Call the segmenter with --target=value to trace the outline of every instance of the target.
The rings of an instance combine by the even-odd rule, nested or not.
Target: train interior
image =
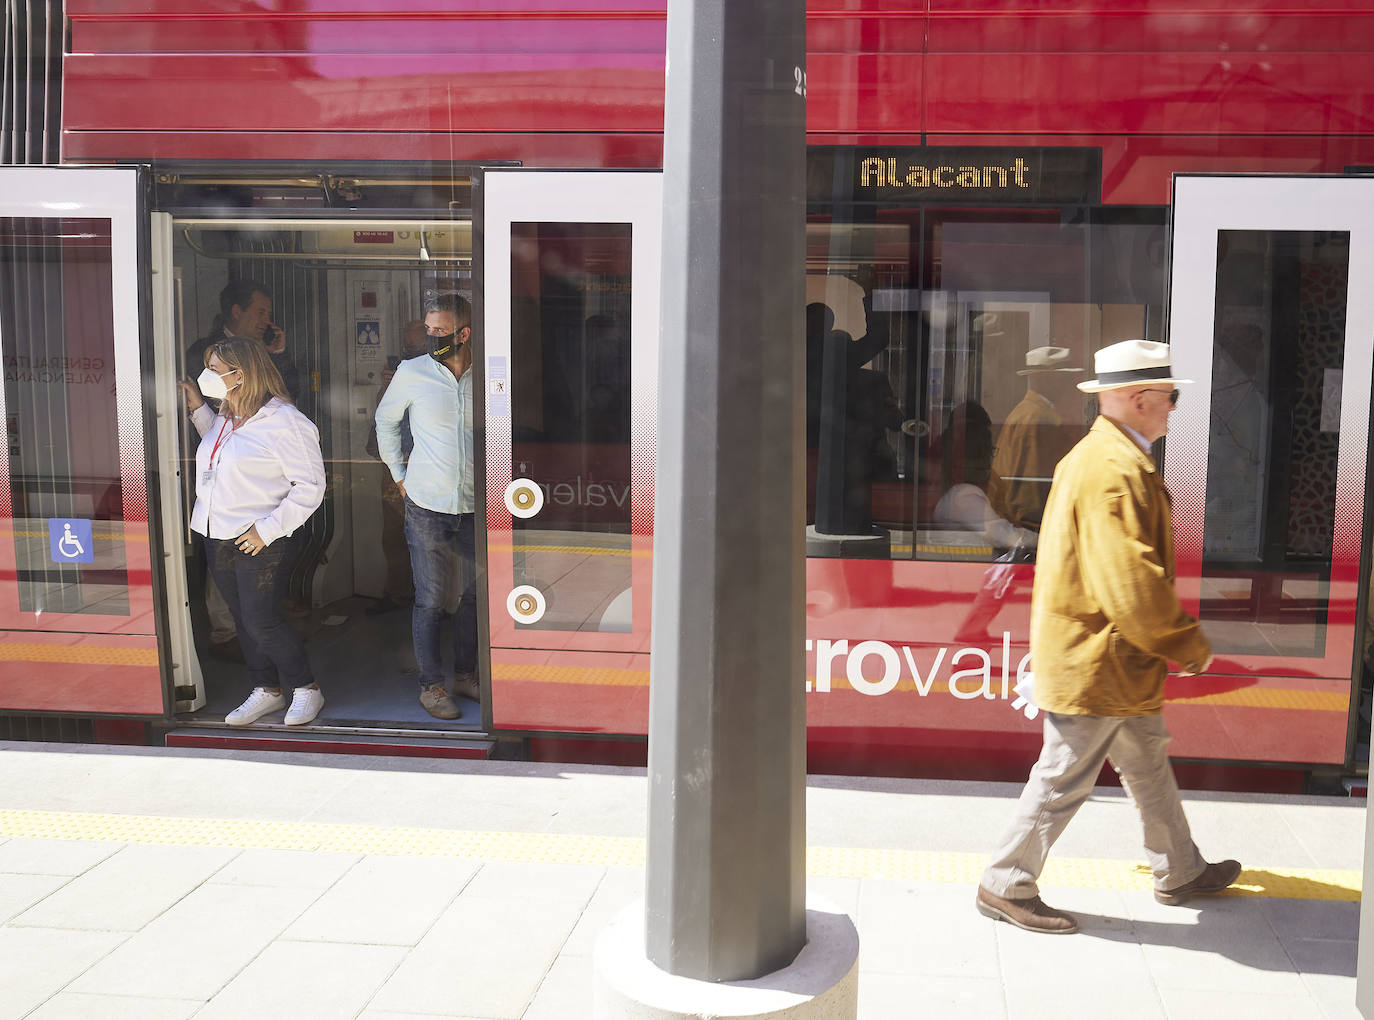
[[[203,365],[184,363],[185,353],[202,337],[218,338],[225,331],[219,297],[231,280],[252,280],[270,296],[272,322],[285,333],[286,382],[296,404],[319,428],[327,479],[325,502],[299,532],[283,610],[304,637],[326,701],[319,725],[478,728],[480,715],[469,701],[460,720],[441,724],[418,705],[409,602],[413,591],[400,495],[379,456],[373,415],[383,389],[403,357],[425,356],[424,303],[440,294],[471,296],[471,221],[206,220],[174,219],[173,271],[179,376],[194,379]],[[246,696],[241,650],[229,619],[209,590],[198,535],[184,533],[191,618],[204,679],[205,703],[196,716],[220,718]],[[199,438],[187,423],[183,435],[183,462],[192,459]],[[183,506],[194,503],[193,470],[182,471]]]

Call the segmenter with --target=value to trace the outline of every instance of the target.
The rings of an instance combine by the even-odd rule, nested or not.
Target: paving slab
[[[288,1017],[294,1020],[335,1020],[356,1015],[401,962],[406,951],[401,947],[289,941],[284,940],[271,943],[203,1007],[196,1020],[240,1020],[247,1017]]]
[[[131,932],[140,930],[214,874],[240,851],[231,848],[130,845],[119,850],[9,922],[13,925],[91,930],[114,930]]]
[[[193,893],[131,937],[72,984],[71,991],[103,994],[209,1000],[285,929],[319,895],[318,890],[206,885]]]
[[[361,944],[410,946],[417,944],[446,908],[471,879],[480,866],[477,862],[439,858],[384,857],[365,857],[334,883],[286,932],[286,937],[294,940],[327,941]]]

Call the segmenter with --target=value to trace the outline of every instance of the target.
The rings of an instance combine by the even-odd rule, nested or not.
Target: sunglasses
[[[1175,388],[1170,390],[1154,389],[1144,389],[1137,392],[1164,393],[1168,393],[1171,406],[1177,406],[1181,392],[1179,389]]]

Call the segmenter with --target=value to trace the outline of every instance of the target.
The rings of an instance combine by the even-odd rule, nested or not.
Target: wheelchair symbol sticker
[[[93,563],[94,553],[91,521],[84,519],[49,519],[50,555],[54,563]]]

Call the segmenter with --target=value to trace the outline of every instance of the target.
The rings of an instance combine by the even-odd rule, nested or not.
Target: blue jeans
[[[288,538],[279,539],[266,547],[256,556],[240,551],[233,541],[207,538],[205,542],[209,569],[236,623],[238,636],[253,687],[305,686],[315,682],[303,642],[281,613],[281,603],[295,544]]]
[[[441,645],[441,631],[444,618],[453,614],[453,647],[455,674],[475,673],[477,641],[474,515],[438,513],[419,506],[407,497],[405,501],[405,535],[410,554],[415,591],[413,610],[413,643],[422,687],[445,683]],[[462,586],[454,613],[449,613],[450,597],[461,582]]]

